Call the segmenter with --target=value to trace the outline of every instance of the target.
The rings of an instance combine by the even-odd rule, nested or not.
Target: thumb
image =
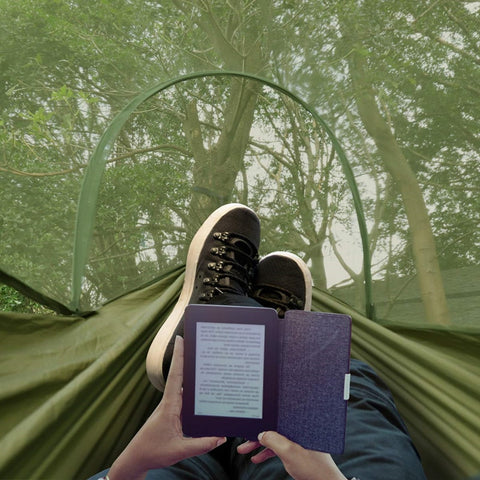
[[[274,452],[278,456],[283,460],[287,457],[294,454],[297,449],[303,449],[297,444],[289,440],[282,435],[274,431],[266,431],[268,432],[263,432],[258,435],[258,439],[260,444],[268,448]]]
[[[346,479],[338,468],[329,454],[305,449],[298,444],[273,431],[268,431],[260,434],[258,437],[259,442],[269,450],[274,452],[281,460],[287,472],[296,480],[311,480],[315,478],[330,479]]]

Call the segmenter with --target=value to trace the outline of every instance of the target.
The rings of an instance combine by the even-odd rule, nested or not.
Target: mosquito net
[[[479,470],[478,402],[480,295],[479,187],[479,2],[349,0],[344,2],[175,0],[167,2],[98,1],[66,2],[0,0],[0,82],[0,136],[3,154],[0,163],[0,280],[63,315],[1,313],[2,365],[0,400],[5,435],[1,441],[0,471],[31,477],[86,475],[111,460],[157,398],[145,379],[143,364],[147,346],[178,293],[188,244],[199,225],[217,206],[234,201],[247,204],[259,214],[262,224],[261,255],[277,249],[296,252],[308,263],[314,280],[317,309],[349,312],[354,318],[354,354],[376,366],[390,385],[435,478],[462,478]],[[55,443],[55,450],[49,455],[42,451]]]

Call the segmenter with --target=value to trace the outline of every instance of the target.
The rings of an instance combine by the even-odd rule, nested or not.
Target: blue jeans
[[[370,366],[358,360],[351,359],[351,379],[350,398],[347,408],[346,442],[344,454],[332,457],[346,478],[356,477],[362,480],[426,480],[419,457],[388,388]],[[227,443],[207,454],[187,459],[165,469],[149,471],[146,480],[276,480],[291,479],[278,458],[272,458],[259,465],[252,464],[249,459],[255,452],[249,455],[239,455],[235,449],[244,440],[239,438],[229,438]],[[250,298],[236,295],[223,295],[216,297],[216,304],[233,305],[260,306],[256,301]],[[106,474],[108,469],[94,476],[90,480],[95,480]]]

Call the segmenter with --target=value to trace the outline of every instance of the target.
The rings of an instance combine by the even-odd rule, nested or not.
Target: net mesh
[[[478,324],[479,279],[478,130],[479,103],[478,86],[478,2],[415,4],[408,2],[343,2],[321,6],[307,2],[210,2],[151,3],[139,9],[124,1],[114,8],[109,2],[62,2],[52,9],[48,2],[38,2],[33,12],[28,2],[2,2],[2,83],[0,126],[1,143],[0,268],[6,274],[75,311],[87,311],[153,280],[184,262],[188,243],[201,222],[219,205],[232,201],[248,204],[260,214],[263,229],[261,253],[282,249],[293,251],[307,260],[317,287],[331,292],[363,312],[368,311],[365,284],[372,275],[371,293],[378,320],[451,324]],[[252,76],[210,75],[176,83],[135,106],[108,148],[97,187],[86,180],[86,173],[102,134],[130,100],[152,85],[188,74],[214,70],[242,72]],[[353,184],[346,179],[345,166],[324,125],[335,133],[352,171],[368,233],[368,244],[363,243]],[[271,81],[286,92],[267,85]]]

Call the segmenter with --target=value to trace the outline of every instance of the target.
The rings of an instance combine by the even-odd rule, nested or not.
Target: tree
[[[2,156],[1,250],[2,268],[68,304],[74,219],[80,186],[89,157],[107,123],[136,93],[155,82],[198,70],[237,70],[267,77],[297,92],[321,114],[340,139],[357,176],[369,228],[372,261],[377,279],[411,275],[440,277],[426,272],[425,253],[435,258],[433,237],[441,240],[437,255],[442,268],[476,263],[480,246],[470,241],[465,229],[475,230],[478,219],[475,125],[478,121],[478,89],[472,80],[478,70],[478,48],[474,26],[478,13],[462,4],[372,1],[328,2],[320,6],[314,2],[192,0],[150,3],[140,10],[129,2],[56,2],[2,2],[0,77],[6,87],[0,94]],[[356,259],[362,255],[352,201],[330,142],[308,114],[295,104],[253,80],[224,76],[180,83],[140,106],[129,120],[112,149],[102,181],[93,240],[84,283],[84,306],[94,305],[147,281],[182,262],[196,226],[220,203],[235,200],[250,204],[261,213],[265,240],[262,248],[287,248],[302,254],[311,266],[318,287],[332,287],[332,258],[345,279],[361,290],[364,272]],[[441,306],[441,285],[435,285],[435,297],[423,294],[427,308]],[[443,315],[432,310],[430,320],[439,321]],[[417,198],[412,202],[409,191],[413,187]],[[355,245],[355,254],[341,244]],[[421,211],[421,229],[415,226]]]

